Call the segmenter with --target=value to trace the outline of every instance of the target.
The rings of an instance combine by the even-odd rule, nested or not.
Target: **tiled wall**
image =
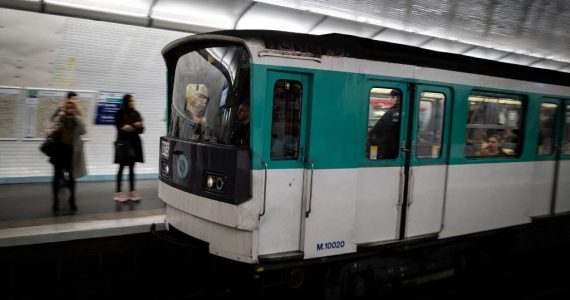
[[[16,67],[1,67],[0,86],[10,86],[99,91],[128,92],[135,95],[136,106],[145,120],[146,129],[142,137],[146,163],[136,165],[136,173],[151,176],[158,173],[159,137],[165,133],[166,71],[161,51],[164,46],[175,39],[189,35],[185,33],[88,20],[39,14],[14,10],[0,9],[0,14],[5,21],[0,21],[0,42],[5,50],[0,50],[0,65]],[[52,175],[52,169],[46,158],[38,149],[41,140],[30,141],[19,138],[15,140],[0,140],[0,182],[42,181]],[[89,178],[109,178],[116,173],[117,166],[113,164],[113,142],[116,136],[116,129],[109,125],[96,125],[90,121],[88,128],[90,140],[85,143],[85,147]],[[23,117],[24,102],[19,110]],[[38,70],[37,65],[46,66]],[[20,136],[22,127],[19,123]],[[96,110],[93,103],[92,112]]]

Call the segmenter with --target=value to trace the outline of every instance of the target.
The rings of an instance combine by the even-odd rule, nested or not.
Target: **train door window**
[[[419,119],[417,123],[417,140],[416,157],[420,159],[439,158],[441,154],[442,137],[445,102],[445,96],[443,93],[427,92],[422,92],[420,95],[419,108]]]
[[[567,107],[566,105],[564,132],[565,132],[563,144],[563,154],[568,155],[570,155],[570,105],[568,105]]]
[[[552,103],[542,103],[540,109],[539,115],[540,125],[538,145],[537,152],[538,155],[552,155],[554,147],[554,142],[556,126],[556,118],[558,111],[559,105]]]
[[[468,120],[466,136],[465,156],[470,158],[491,157],[520,156],[523,117],[522,112],[522,100],[515,97],[503,96],[490,96],[483,94],[471,94],[468,99]]]
[[[394,159],[397,157],[399,149],[400,127],[400,115],[401,111],[400,104],[402,92],[398,89],[376,87],[371,89],[369,96],[369,109],[368,130],[366,150],[367,157],[371,160]]]
[[[302,85],[299,81],[285,80],[277,80],[274,86],[274,93],[272,119],[271,142],[271,147],[270,154],[271,160],[294,160],[298,159],[299,153],[299,149],[301,121]]]

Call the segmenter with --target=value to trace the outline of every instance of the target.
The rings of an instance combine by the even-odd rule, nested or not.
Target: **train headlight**
[[[219,173],[215,173],[207,171],[205,175],[205,180],[204,189],[207,191],[219,194],[224,194],[225,192],[225,185],[227,178],[227,176]]]
[[[215,180],[214,180],[213,176],[209,175],[207,178],[207,187],[208,189],[212,189],[214,185]]]

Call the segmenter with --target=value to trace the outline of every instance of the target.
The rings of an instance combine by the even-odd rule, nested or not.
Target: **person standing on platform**
[[[135,181],[134,166],[136,162],[144,162],[142,144],[139,135],[143,133],[144,129],[143,121],[140,113],[135,108],[134,97],[129,94],[124,94],[122,101],[122,108],[115,113],[115,125],[117,129],[117,139],[115,143],[115,157],[114,162],[119,165],[116,181],[116,192],[114,195],[114,201],[124,202],[128,200],[137,201],[142,200],[135,188]],[[129,166],[129,193],[127,197],[122,191],[122,180],[123,170],[125,166]]]
[[[57,149],[55,154],[50,158],[50,162],[54,165],[54,175],[52,184],[53,196],[53,205],[52,209],[55,213],[59,211],[59,194],[60,182],[64,180],[65,175],[64,172],[68,171],[68,179],[67,184],[70,192],[69,201],[70,210],[73,212],[77,211],[75,196],[75,179],[86,175],[86,167],[83,148],[83,143],[80,136],[86,133],[85,125],[81,119],[77,114],[78,111],[76,103],[68,100],[64,107],[63,113],[57,116],[54,128],[54,132],[57,137]]]
[[[65,106],[68,101],[69,101],[73,102],[76,106],[76,110],[75,115],[80,117],[84,116],[81,109],[78,94],[75,92],[71,91],[69,92],[68,92],[66,96],[66,100],[64,102],[61,106],[62,107],[58,107],[51,117],[51,122],[56,122],[58,117],[63,116],[65,113]]]

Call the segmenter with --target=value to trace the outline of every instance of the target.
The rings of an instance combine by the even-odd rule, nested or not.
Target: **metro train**
[[[368,250],[417,241],[446,241],[458,237],[504,229],[566,214],[570,209],[570,74],[561,72],[511,64],[339,34],[313,35],[274,31],[247,31],[233,30],[194,35],[171,42],[162,50],[167,67],[168,134],[160,139],[160,171],[159,196],[166,204],[166,222],[168,227],[208,243],[210,254],[252,265],[274,261],[294,261],[297,265],[310,261],[354,256]],[[395,157],[382,155],[387,145],[371,140],[369,132],[389,109],[397,112]],[[395,91],[399,96],[399,106],[389,97]]]

